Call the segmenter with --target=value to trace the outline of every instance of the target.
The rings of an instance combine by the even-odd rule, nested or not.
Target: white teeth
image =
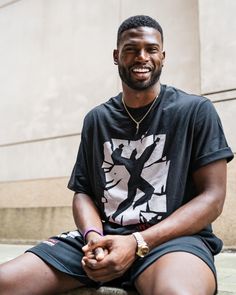
[[[144,73],[146,73],[150,71],[149,69],[145,68],[137,68],[133,69],[133,72]]]

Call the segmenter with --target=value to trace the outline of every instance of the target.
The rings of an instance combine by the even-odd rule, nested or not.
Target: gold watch
[[[142,236],[139,232],[136,232],[132,233],[132,234],[136,240],[137,244],[136,256],[137,254],[139,257],[143,257],[147,254],[149,253],[149,248],[147,244],[144,240]]]

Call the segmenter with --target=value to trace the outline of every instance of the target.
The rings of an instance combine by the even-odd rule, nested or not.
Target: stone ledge
[[[46,239],[51,236],[59,234],[66,231],[75,229],[75,226],[72,215],[72,210],[71,206],[67,206],[63,207],[49,207],[27,208],[0,208],[0,239],[4,239],[10,243],[14,240],[23,240],[25,241],[42,240]]]
[[[90,288],[80,288],[73,291],[68,292],[66,293],[62,293],[65,295],[138,295],[138,293],[134,291],[126,291],[122,289],[118,288],[104,287],[102,287],[98,289]]]
[[[62,294],[66,295],[138,295],[138,293],[134,291],[126,291],[122,289],[116,288],[106,287],[102,287],[98,289],[88,288],[84,288],[76,289],[76,290],[65,293]],[[236,295],[236,293],[234,292],[219,291],[218,294],[219,295]]]

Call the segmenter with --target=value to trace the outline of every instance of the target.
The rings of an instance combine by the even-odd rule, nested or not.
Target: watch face
[[[139,247],[137,254],[138,256],[143,257],[147,254],[149,253],[149,247],[147,245],[143,245]]]

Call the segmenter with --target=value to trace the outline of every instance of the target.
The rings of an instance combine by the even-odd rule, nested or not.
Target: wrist
[[[83,235],[84,240],[88,240],[86,239],[89,238],[92,236],[103,236],[103,230],[95,227],[90,227],[86,229],[85,229],[82,235]]]
[[[102,236],[96,232],[90,231],[92,232],[90,232],[87,234],[85,239],[83,240],[87,243],[93,240],[94,241],[95,241],[99,240]]]

